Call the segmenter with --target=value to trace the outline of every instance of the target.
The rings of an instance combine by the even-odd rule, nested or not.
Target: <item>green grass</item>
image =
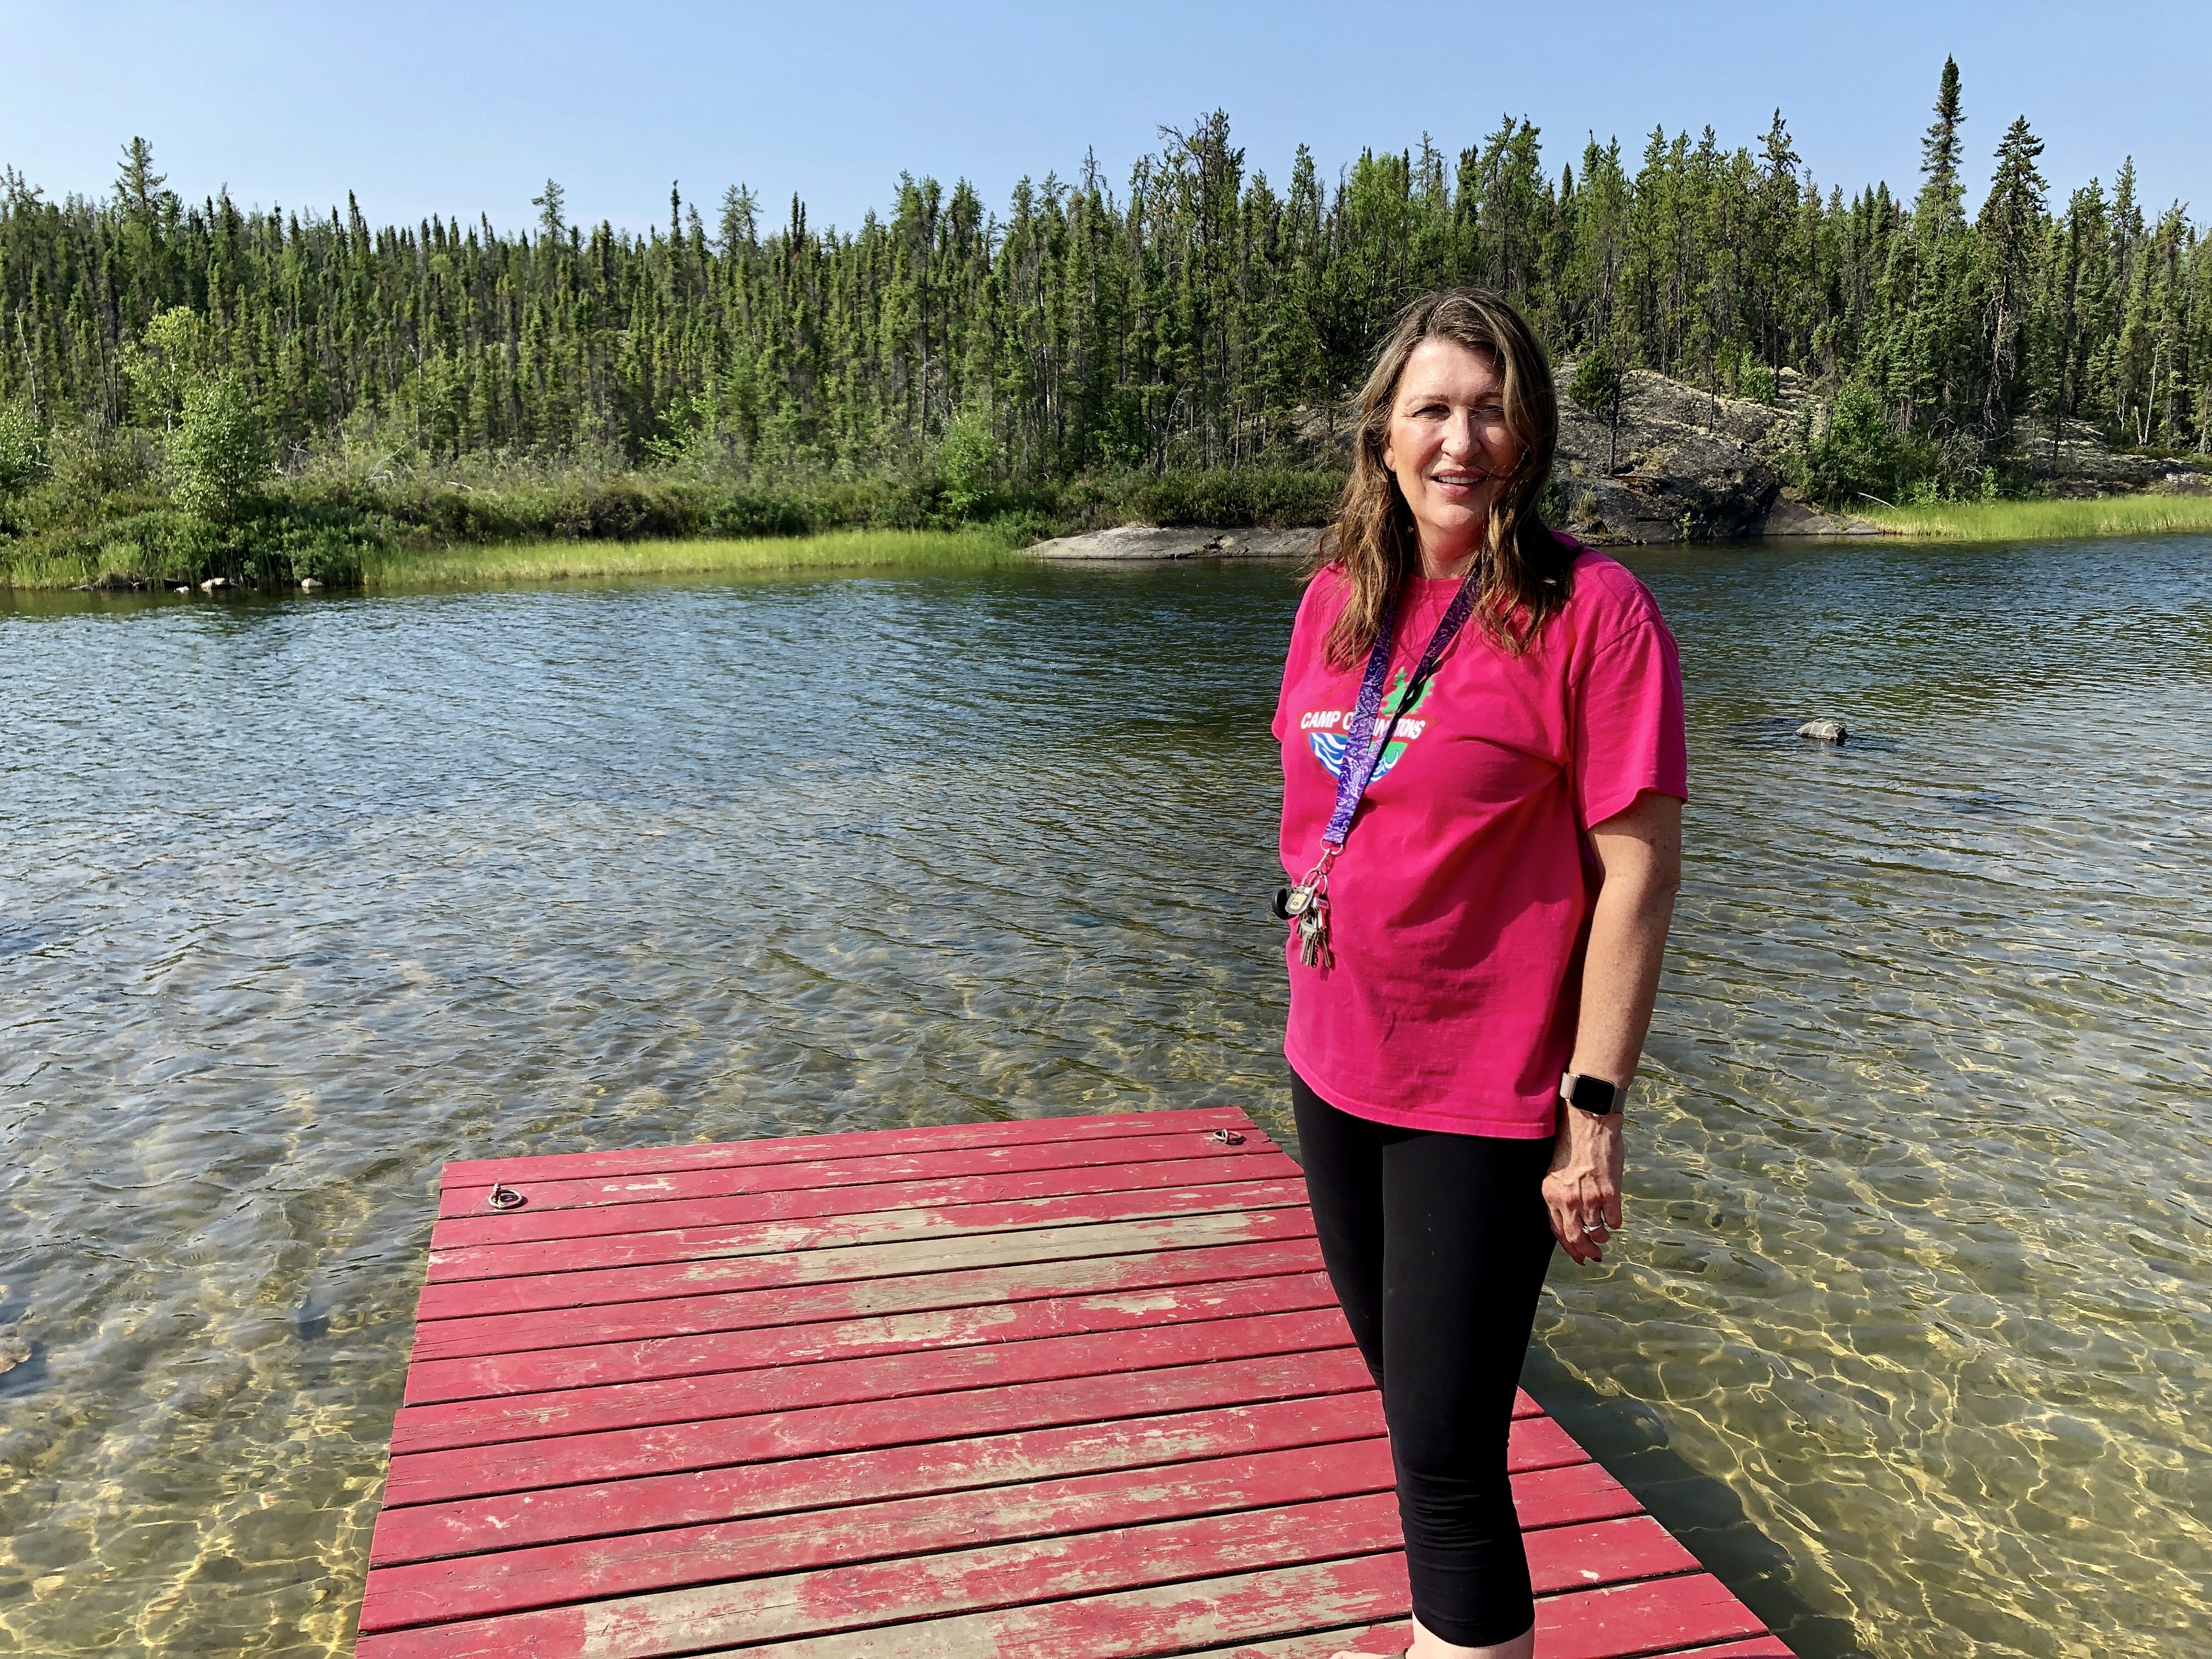
[[[21,556],[0,567],[0,588],[30,590],[62,590],[77,587],[111,568],[111,562],[103,558],[91,563],[81,556],[65,554],[51,556],[37,555]]]
[[[738,539],[692,538],[630,542],[594,541],[540,542],[436,550],[372,550],[363,557],[362,584],[368,591],[506,585],[617,577],[758,574],[839,568],[935,569],[977,567],[999,562],[1015,551],[1015,540],[998,531],[976,529],[958,531],[837,531],[807,536]]]
[[[2179,532],[2212,532],[2212,495],[2131,495],[2081,500],[2002,500],[1994,501],[1939,503],[1917,507],[1886,507],[1862,502],[1851,511],[1894,534],[1933,538],[1976,540],[2053,539],[2123,536]]]

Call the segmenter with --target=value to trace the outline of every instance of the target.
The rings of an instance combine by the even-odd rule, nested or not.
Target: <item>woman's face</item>
[[[1425,574],[1453,574],[1481,545],[1491,511],[1519,460],[1522,446],[1505,420],[1499,371],[1489,358],[1451,341],[1430,337],[1419,343],[1407,360],[1393,402],[1382,457],[1417,520]]]

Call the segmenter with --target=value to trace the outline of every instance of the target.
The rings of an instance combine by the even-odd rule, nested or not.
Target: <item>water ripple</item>
[[[440,1164],[452,1157],[1240,1101],[1287,1137],[1278,930],[1264,920],[1278,784],[1267,727],[1294,586],[1279,571],[1185,568],[660,585],[288,603],[0,597],[0,1316],[28,1353],[0,1377],[0,1644],[27,1652],[341,1653],[349,1641]],[[2059,547],[1676,550],[1638,557],[1684,644],[1696,781],[1687,885],[1637,1119],[1631,1230],[1601,1270],[1554,1272],[1529,1380],[1565,1419],[1810,1658],[2186,1653],[2207,1618],[2212,1454],[2199,1409],[2212,1380],[2212,1083],[2205,1052],[2212,836],[2212,543],[2177,539]],[[1851,726],[1839,750],[1794,738],[1815,713]]]

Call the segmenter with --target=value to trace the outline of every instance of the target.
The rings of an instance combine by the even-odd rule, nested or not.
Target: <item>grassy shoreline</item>
[[[945,569],[989,565],[1016,552],[1018,542],[1000,532],[981,528],[963,531],[841,530],[802,536],[739,538],[691,538],[637,541],[553,541],[460,547],[443,550],[397,550],[373,551],[363,558],[362,589],[372,592],[622,577],[772,574],[814,569]]]
[[[980,568],[1018,556],[1025,538],[1006,529],[981,526],[961,530],[837,529],[808,534],[741,538],[689,537],[644,539],[531,540],[429,549],[417,547],[363,550],[360,586],[374,592],[641,577],[738,575],[857,569],[925,570]],[[2007,500],[1898,507],[1863,505],[1855,512],[1891,538],[1912,540],[1991,541],[2109,538],[2166,533],[2212,533],[2212,495],[2133,495],[2080,500]],[[80,588],[87,580],[84,564],[76,559],[25,562],[0,571],[0,586],[22,592]]]
[[[1979,541],[2089,538],[2179,532],[2212,532],[2212,495],[2144,494],[2073,500],[2005,500],[1887,507],[1862,503],[1851,512],[1880,526],[1886,534],[1910,538]]]

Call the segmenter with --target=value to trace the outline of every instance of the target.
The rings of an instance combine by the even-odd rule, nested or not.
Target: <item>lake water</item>
[[[450,1158],[1237,1101],[1289,1139],[1272,848],[1278,769],[1267,728],[1295,586],[1281,569],[1037,570],[283,601],[0,597],[0,1301],[29,1354],[0,1377],[0,1651],[270,1655],[342,1652],[349,1640],[441,1164]],[[2212,540],[1990,548],[1739,546],[1634,555],[1683,642],[1694,769],[1686,889],[1634,1121],[1629,1231],[1601,1269],[1556,1261],[1528,1376],[1533,1389],[1807,1656],[2200,1655],[2212,1620],[2212,1079],[2206,1038],[2212,967]],[[1790,735],[1816,713],[1852,726],[1838,751]]]

